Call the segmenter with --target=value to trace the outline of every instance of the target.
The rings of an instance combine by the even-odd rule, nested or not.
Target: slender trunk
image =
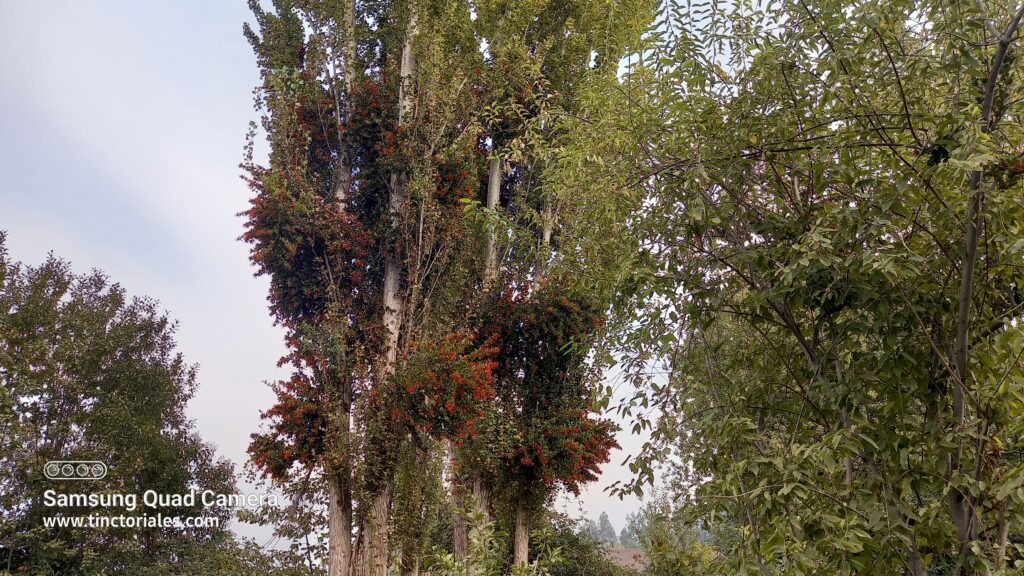
[[[849,456],[844,457],[845,477],[846,487],[849,493],[849,498],[853,499],[853,483],[854,479],[853,464],[853,459]],[[841,361],[837,354],[835,361],[836,385],[841,387],[843,383],[843,374]],[[843,427],[848,430],[852,428],[851,421],[847,407],[843,406],[840,410],[840,415]]]
[[[516,500],[514,531],[513,565],[525,565],[528,561],[529,535],[529,526],[527,509],[524,501],[521,497]]]
[[[411,118],[414,109],[413,84],[413,76],[416,70],[416,57],[414,49],[414,42],[418,32],[418,9],[414,0],[409,1],[409,18],[406,29],[401,58],[399,94],[399,124],[406,125]]]
[[[493,521],[490,512],[491,486],[487,478],[479,472],[474,472],[472,479],[472,486],[473,502],[475,513],[475,522],[481,522],[485,525]],[[469,566],[469,572],[470,576],[483,576],[484,566]],[[478,538],[483,525],[475,524],[470,528],[470,533]]]
[[[549,247],[551,243],[551,238],[553,230],[554,220],[553,210],[549,202],[546,202],[542,212],[542,221],[543,225],[542,230],[542,243],[544,247]]]
[[[335,196],[343,202],[351,191],[352,180],[351,175],[351,155],[345,144],[343,127],[348,124],[351,118],[350,113],[350,107],[357,67],[356,62],[355,9],[355,0],[346,0],[345,5],[345,13],[341,20],[341,33],[343,37],[344,47],[341,51],[344,87],[344,103],[338,94],[335,86],[335,112],[339,142],[339,154],[340,160],[337,172],[335,187]]]
[[[502,163],[500,158],[496,157],[489,162],[486,208],[492,212],[499,206],[500,198]],[[486,238],[484,274],[484,285],[489,286],[497,276],[497,252],[496,231],[493,226],[488,226],[486,232]]]
[[[344,40],[345,44],[343,61],[346,89],[350,95],[352,92],[358,68],[356,63],[357,45],[355,20],[356,18],[356,9],[355,0],[347,0],[345,3],[345,13],[343,17]]]
[[[995,569],[998,574],[1006,569],[1006,556],[1009,532],[1010,524],[1009,524],[1007,512],[1004,506],[1001,510],[998,533],[996,543],[996,549]]]
[[[343,435],[340,470],[327,478],[328,486],[328,576],[351,576],[353,572],[353,545],[352,541],[353,507],[351,485],[351,455],[350,444],[352,399],[351,382],[346,378],[342,384],[340,409],[341,425],[339,432]],[[344,88],[344,103],[335,90],[335,110],[339,141],[339,156],[341,160],[337,169],[335,195],[342,205],[351,190],[351,156],[343,138],[342,127],[350,121],[349,110],[356,68],[355,0],[347,0],[345,4],[346,12],[341,24],[345,45],[342,56]]]
[[[351,493],[344,479],[340,477],[330,477],[328,481],[329,512],[328,527],[328,576],[349,576],[351,572],[352,544],[351,536],[352,530],[352,504]]]
[[[927,571],[917,543],[916,536],[915,538],[912,533],[908,554],[907,565],[909,572],[909,576],[927,576]]]
[[[382,321],[385,333],[382,360],[378,373],[378,386],[382,384],[394,374],[400,336],[403,307],[400,284],[403,259],[400,239],[402,210],[405,204],[406,175],[397,170],[391,174],[389,197],[390,232],[384,246],[385,255]],[[390,514],[393,480],[387,476],[374,491],[373,502],[366,524],[365,542],[365,562],[368,576],[386,576],[388,572],[390,529]],[[401,58],[399,96],[399,126],[410,122],[414,110],[413,79],[416,64],[413,45],[417,32],[417,8],[415,2],[409,2],[410,11]]]
[[[958,429],[965,423],[967,390],[969,383],[969,338],[975,267],[980,234],[983,223],[984,189],[982,185],[983,171],[977,170],[971,174],[969,181],[969,194],[965,228],[964,253],[960,268],[961,275],[958,299],[957,329],[953,360],[956,376],[953,389],[952,425]],[[1000,35],[984,89],[981,112],[984,132],[991,132],[997,119],[994,108],[995,95],[1000,75],[1009,46],[1016,38],[1024,12],[1024,6],[1020,6],[1004,32]],[[970,545],[977,537],[979,521],[973,502],[959,490],[950,490],[950,515],[955,526],[960,544],[960,552],[957,564],[962,566],[966,557],[970,554]],[[961,443],[952,453],[949,460],[949,470],[951,474],[961,467],[963,447]]]
[[[449,466],[449,483],[453,506],[452,513],[453,535],[453,553],[456,559],[461,561],[465,560],[468,553],[468,539],[466,519],[463,510],[465,504],[463,483],[457,473],[457,457],[450,439],[446,444],[447,461]]]
[[[461,561],[465,560],[468,554],[468,538],[466,517],[463,512],[463,508],[465,504],[463,496],[463,488],[454,482],[452,488],[453,504],[454,508],[452,516],[453,526],[453,552],[456,559]]]
[[[413,553],[410,549],[406,549],[403,553],[401,572],[401,576],[419,576],[419,571],[420,561],[419,556]]]
[[[911,547],[908,559],[908,569],[911,576],[927,576],[927,571],[925,567],[923,559],[916,547]]]
[[[465,502],[463,495],[465,491],[465,482],[453,481],[452,487],[455,510],[453,521],[454,553],[457,559],[465,559],[468,553],[468,530],[467,519],[464,512]],[[481,291],[485,293],[493,284],[496,279],[498,271],[496,229],[488,224],[485,231],[483,287]],[[472,477],[472,493],[475,510],[483,516],[486,521],[490,521],[490,499],[491,489],[489,481],[478,472],[473,472]],[[486,206],[488,210],[493,211],[499,207],[502,169],[502,160],[496,157],[489,161]]]
[[[490,509],[491,494],[492,490],[491,485],[487,478],[480,473],[475,473],[473,477],[473,492],[476,509],[483,515],[486,521],[491,520]]]
[[[536,267],[538,279],[543,279],[547,272],[548,262],[550,258],[550,249],[554,223],[554,215],[553,208],[550,201],[544,200],[543,206],[541,212],[541,245],[537,255]]]

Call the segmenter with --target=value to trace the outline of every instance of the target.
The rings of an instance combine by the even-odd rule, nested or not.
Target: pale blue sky
[[[55,0],[0,0],[0,229],[6,230],[12,258],[38,264],[50,251],[71,261],[77,271],[100,268],[133,294],[153,296],[179,321],[178,342],[188,361],[200,364],[200,388],[188,409],[203,437],[240,467],[250,435],[259,425],[259,411],[272,405],[273,395],[262,382],[283,375],[276,363],[284,350],[280,329],[273,326],[266,307],[266,280],[253,278],[246,245],[237,241],[243,222],[236,214],[246,208],[249,194],[238,169],[248,123],[253,120],[252,91],[259,79],[255,63],[240,27],[249,16],[244,0],[187,2]],[[629,473],[619,465],[625,454],[616,453],[602,480],[582,495],[582,507],[593,519],[606,510],[617,530],[636,504],[609,498],[601,488]],[[634,449],[640,440],[622,433],[620,443]]]

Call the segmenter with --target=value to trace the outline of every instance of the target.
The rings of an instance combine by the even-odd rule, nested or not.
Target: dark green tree
[[[255,549],[240,547],[227,527],[231,511],[216,507],[169,507],[158,510],[166,516],[215,516],[220,526],[209,528],[53,528],[44,526],[43,516],[82,516],[103,510],[79,508],[61,510],[43,506],[43,493],[51,489],[59,493],[106,492],[138,494],[150,489],[165,495],[194,491],[234,492],[233,466],[199,438],[183,410],[197,387],[195,366],[188,364],[176,349],[173,323],[150,298],[132,298],[99,271],[77,276],[66,262],[51,256],[40,266],[26,266],[9,260],[0,232],[0,567],[3,573],[82,575],[109,573],[186,574],[240,574],[255,562],[271,562]],[[106,478],[88,483],[47,479],[43,465],[51,460],[94,460],[108,464]],[[141,507],[134,512],[112,509],[109,514],[142,515]]]

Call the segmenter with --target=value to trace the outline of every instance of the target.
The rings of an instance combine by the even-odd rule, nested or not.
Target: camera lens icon
[[[43,468],[44,475],[49,479],[54,480],[96,480],[104,478],[106,476],[108,469],[105,463],[97,461],[50,461],[45,464]]]

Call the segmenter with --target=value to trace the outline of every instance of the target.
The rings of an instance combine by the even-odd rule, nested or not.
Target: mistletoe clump
[[[279,183],[280,176],[258,170],[259,178],[250,184],[260,192],[252,199],[250,209],[245,213],[249,219],[244,239],[252,245],[252,260],[258,267],[259,273],[270,277],[270,300],[272,310],[279,321],[287,325],[317,320],[333,303],[344,310],[352,307],[351,297],[363,285],[368,273],[368,254],[374,240],[365,226],[332,197],[324,197],[309,191],[295,191]]]
[[[453,438],[459,441],[477,436],[476,425],[485,414],[488,406],[495,396],[495,371],[499,365],[494,358],[499,350],[490,340],[474,347],[474,338],[461,333],[455,333],[439,341],[429,341],[410,346],[401,361],[394,379],[394,385],[389,403],[392,419],[440,438]]]
[[[278,401],[272,408],[262,414],[262,418],[271,422],[271,430],[263,433],[254,433],[248,449],[253,465],[265,475],[283,481],[296,463],[306,468],[314,467],[325,450],[325,438],[329,423],[329,416],[325,410],[328,403],[324,393],[302,372],[296,371],[290,379],[279,382],[273,386]]]
[[[527,430],[520,444],[505,454],[508,466],[514,476],[527,483],[540,482],[549,487],[560,485],[574,494],[579,495],[582,484],[597,480],[600,473],[600,466],[609,461],[611,449],[620,447],[613,437],[618,427],[610,420],[590,417],[592,411],[586,408],[582,411],[568,410],[552,415],[540,425]]]
[[[563,293],[556,286],[543,285],[530,293],[504,292],[485,320],[485,326],[500,347],[498,356],[497,383],[503,409],[517,429],[514,442],[502,450],[500,455],[510,476],[524,485],[562,486],[577,494],[582,484],[597,479],[600,465],[608,462],[611,449],[618,446],[613,436],[617,428],[610,420],[592,417],[593,391],[587,369],[586,357],[595,335],[603,322],[603,314],[589,296]]]

